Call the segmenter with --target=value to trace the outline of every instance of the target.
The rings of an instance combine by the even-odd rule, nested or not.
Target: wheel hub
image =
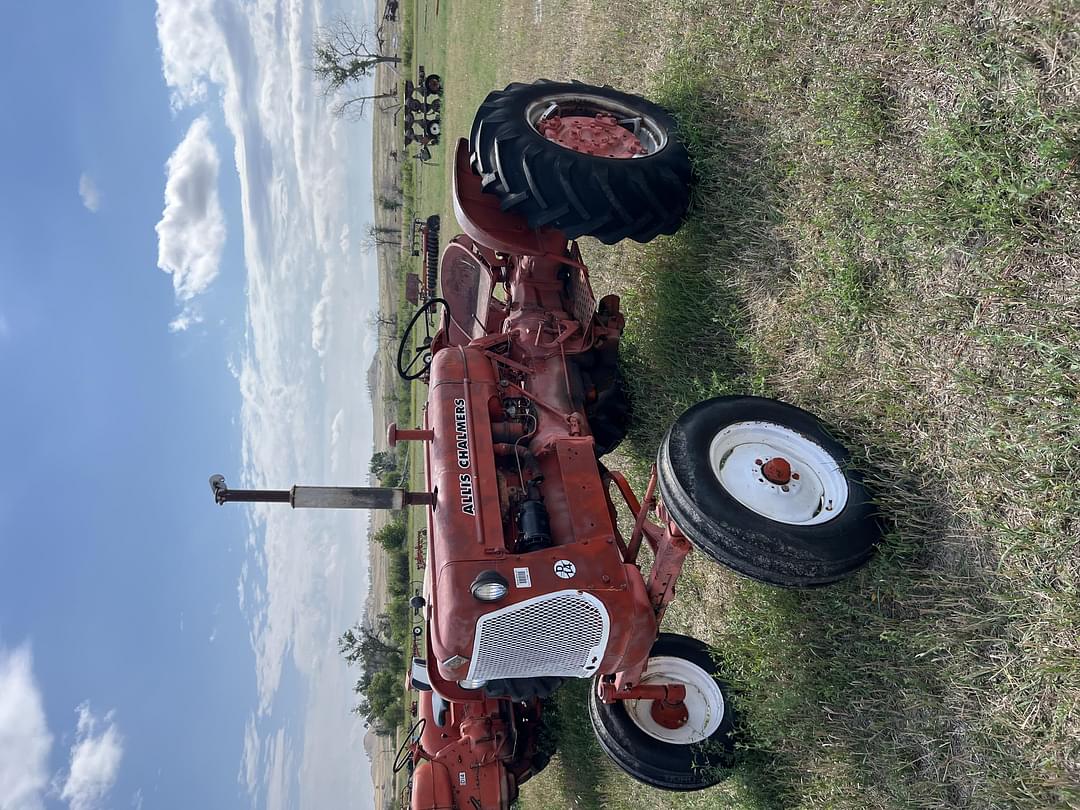
[[[767,480],[776,485],[786,485],[792,480],[792,472],[790,463],[785,459],[781,457],[775,457],[766,462],[762,466],[762,473]]]
[[[651,737],[664,742],[683,745],[696,743],[707,739],[719,728],[725,714],[725,705],[723,695],[712,674],[688,660],[672,656],[657,656],[649,658],[648,667],[641,681],[642,685],[678,683],[685,687],[685,697],[681,702],[665,704],[665,700],[631,699],[622,702],[629,719]]]
[[[568,149],[595,156],[623,159],[628,159],[647,154],[648,150],[632,132],[620,125],[614,115],[607,113],[600,113],[593,117],[581,116],[561,117],[557,115],[538,121],[536,128],[544,137]]]
[[[679,729],[689,721],[689,712],[685,703],[681,701],[674,703],[663,700],[654,700],[650,710],[652,718],[661,726],[668,729]]]

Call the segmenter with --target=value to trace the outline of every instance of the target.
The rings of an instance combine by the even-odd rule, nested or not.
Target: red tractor
[[[734,763],[734,718],[729,694],[705,643],[659,630],[686,556],[694,546],[742,575],[785,587],[817,586],[837,581],[868,561],[881,532],[873,504],[844,447],[809,413],[784,403],[752,397],[721,397],[697,404],[675,420],[662,442],[643,498],[604,459],[626,433],[629,415],[616,358],[624,323],[617,296],[595,297],[575,239],[586,234],[609,244],[628,237],[643,242],[676,231],[688,209],[691,163],[670,113],[640,97],[584,84],[539,82],[492,92],[480,107],[469,138],[456,145],[454,208],[465,234],[451,240],[441,257],[442,295],[417,311],[402,340],[397,363],[402,377],[425,380],[429,392],[421,429],[389,428],[388,441],[422,441],[428,491],[294,489],[277,493],[232,492],[220,478],[212,480],[217,501],[276,498],[298,505],[426,506],[428,547],[423,609],[428,629],[426,655],[413,661],[410,684],[419,691],[419,717],[396,763],[411,770],[413,810],[502,809],[514,802],[520,785],[547,764],[542,701],[568,677],[593,680],[588,712],[602,749],[631,776],[660,789],[695,790],[717,783]],[[619,530],[617,502],[629,513],[626,531]],[[646,572],[638,552],[649,545],[653,562]]]

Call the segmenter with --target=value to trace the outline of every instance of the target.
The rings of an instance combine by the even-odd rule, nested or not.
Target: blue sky
[[[353,678],[338,657],[333,640],[362,612],[366,586],[366,515],[213,506],[206,477],[221,471],[233,486],[363,482],[371,447],[371,418],[364,374],[375,345],[364,324],[375,306],[376,268],[358,245],[371,215],[369,126],[333,120],[307,68],[312,31],[342,12],[362,21],[374,16],[371,6],[303,0],[277,3],[260,0],[134,0],[112,3],[8,4],[0,63],[0,389],[0,800],[0,810],[62,808],[368,807],[371,790],[359,721],[349,713]]]

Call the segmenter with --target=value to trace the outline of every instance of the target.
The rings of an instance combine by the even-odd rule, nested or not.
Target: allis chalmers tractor
[[[595,299],[575,238],[588,234],[610,244],[627,237],[641,242],[676,231],[688,208],[691,165],[670,113],[638,96],[581,83],[514,84],[489,96],[478,111],[470,138],[457,144],[453,194],[456,214],[465,233],[453,239],[441,255],[442,294],[416,313],[401,342],[398,371],[429,386],[422,428],[388,430],[389,442],[420,441],[426,465],[427,491],[302,488],[270,493],[228,490],[220,476],[212,480],[217,501],[281,499],[297,506],[425,506],[429,549],[423,602],[427,631],[426,657],[415,659],[409,681],[419,693],[419,718],[402,749],[398,765],[410,767],[413,810],[493,810],[510,807],[522,783],[543,768],[551,752],[543,742],[544,699],[567,678],[592,679],[588,712],[602,749],[631,776],[660,789],[695,790],[714,784],[728,773],[734,760],[734,717],[729,692],[705,643],[659,630],[685,559],[693,546],[745,576],[786,587],[822,586],[848,575],[869,559],[880,533],[873,506],[846,450],[814,416],[790,405],[753,397],[722,397],[699,403],[677,418],[663,439],[642,498],[603,459],[623,438],[630,418],[616,359],[624,322],[616,295]],[[627,509],[626,531],[620,531],[616,503]],[[647,571],[639,551],[646,543],[653,554]]]

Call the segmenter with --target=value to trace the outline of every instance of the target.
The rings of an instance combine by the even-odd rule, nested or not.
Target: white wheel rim
[[[819,525],[832,520],[843,511],[848,499],[848,482],[837,460],[815,441],[784,426],[772,422],[746,421],[728,425],[713,438],[709,450],[711,468],[725,490],[743,506],[768,519],[791,525]],[[790,479],[785,483],[770,480],[762,469],[773,459],[782,459],[790,465]]]
[[[684,704],[688,713],[687,723],[678,728],[668,728],[657,723],[652,714],[653,699],[623,700],[624,707],[631,721],[649,736],[667,743],[685,745],[701,742],[708,739],[719,729],[725,713],[724,697],[712,674],[686,659],[668,656],[658,656],[649,658],[647,670],[641,679],[642,684],[679,683],[687,689]]]

